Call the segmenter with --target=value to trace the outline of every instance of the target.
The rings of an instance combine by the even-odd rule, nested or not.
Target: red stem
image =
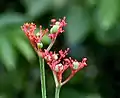
[[[72,72],[70,76],[63,82],[61,83],[61,87],[62,86],[68,82],[74,75],[75,73]]]

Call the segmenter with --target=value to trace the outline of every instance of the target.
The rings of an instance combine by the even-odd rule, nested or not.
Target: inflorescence
[[[39,56],[46,60],[47,63],[51,69],[55,74],[57,78],[57,81],[63,85],[69,81],[75,74],[77,72],[87,65],[86,60],[87,62],[87,58],[83,58],[81,62],[80,62],[75,59],[70,58],[72,57],[65,57],[67,56],[70,49],[68,47],[67,49],[63,51],[64,50],[60,50],[58,53],[50,51],[50,50],[59,34],[63,33],[64,32],[63,27],[65,27],[67,25],[65,16],[63,19],[59,19],[58,22],[56,19],[52,19],[51,22],[53,24],[49,25],[51,26],[51,29],[49,30],[47,29],[43,30],[41,25],[40,28],[40,29],[38,33],[35,33],[36,27],[37,26],[33,23],[26,23],[21,27],[22,29],[25,33],[25,34],[28,38],[31,44]],[[43,45],[42,41],[41,41],[43,37],[46,34],[48,34],[48,36],[51,40],[51,42],[47,49],[43,49]],[[62,81],[62,74],[69,68],[71,69],[71,73],[65,81]]]

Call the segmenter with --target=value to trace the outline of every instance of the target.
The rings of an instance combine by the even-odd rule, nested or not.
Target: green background
[[[52,50],[57,51],[61,49],[66,49],[68,46],[71,50],[69,55],[79,60],[80,60],[84,57],[88,57],[88,66],[79,72],[61,89],[60,98],[120,98],[120,79],[119,77],[120,71],[120,14],[120,0],[0,0],[0,98],[41,98],[40,82],[39,75],[39,67],[38,58],[36,54],[32,48],[28,40],[22,31],[21,26],[26,22],[32,22],[36,23],[38,29],[40,24],[45,28],[50,28],[50,19],[54,18],[58,19],[66,16],[67,25],[65,28],[66,32],[60,35],[52,49]],[[47,94],[48,98],[54,98],[54,90],[55,86],[50,68],[46,64]],[[43,40],[45,47],[50,43],[50,38],[49,40],[46,36]],[[68,71],[64,74],[65,78],[68,74]]]

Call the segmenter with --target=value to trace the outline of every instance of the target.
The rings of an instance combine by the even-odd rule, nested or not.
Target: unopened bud
[[[51,56],[47,55],[46,57],[45,55],[45,60],[47,61],[51,61],[51,59],[52,61]]]
[[[53,54],[52,56],[56,61],[58,58],[57,54]]]
[[[43,43],[39,42],[41,43],[37,43],[37,46],[39,49],[43,47]]]
[[[36,36],[39,37],[40,35],[39,31],[37,34],[36,32]]]
[[[55,25],[60,25],[60,22],[56,22]]]
[[[58,32],[59,26],[60,25],[55,25],[50,29],[50,33],[54,33]]]
[[[79,67],[79,62],[75,61],[77,62],[73,62],[73,69],[77,70]]]
[[[56,65],[54,70],[57,72],[61,72],[63,69],[64,68],[62,64],[61,63]]]
[[[56,19],[52,19],[51,22],[54,23],[56,22]]]

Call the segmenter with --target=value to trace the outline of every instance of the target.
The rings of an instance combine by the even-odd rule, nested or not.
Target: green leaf
[[[16,54],[14,48],[12,46],[6,36],[4,36],[0,35],[0,58],[5,65],[8,70],[10,70],[15,69],[16,65],[16,57],[17,59]]]
[[[81,7],[73,6],[69,9],[69,11],[67,15],[67,24],[68,22],[67,28],[67,32],[65,33],[68,40],[68,43],[73,44],[79,42],[77,41],[82,41],[80,42],[84,41],[84,40],[86,37],[88,32],[87,32],[89,28],[89,17],[85,10],[84,11]]]
[[[26,40],[20,37],[17,37],[13,39],[13,45],[24,55],[29,62],[32,62],[30,61],[36,59],[35,53],[34,52],[31,46],[30,47],[30,43],[29,45]]]
[[[4,27],[8,25],[12,25],[22,23],[26,21],[27,19],[27,18],[18,13],[4,13],[0,15],[0,28]]]
[[[119,3],[120,5],[119,0],[100,0],[99,6],[97,12],[97,14],[98,24],[101,26],[99,27],[105,30],[109,29],[110,27],[116,23],[119,13]]]
[[[44,13],[51,8],[51,5],[53,1],[51,0],[34,0],[36,1],[32,0],[24,0],[25,7],[27,8],[27,15],[28,15],[33,18],[37,17],[42,14]]]

